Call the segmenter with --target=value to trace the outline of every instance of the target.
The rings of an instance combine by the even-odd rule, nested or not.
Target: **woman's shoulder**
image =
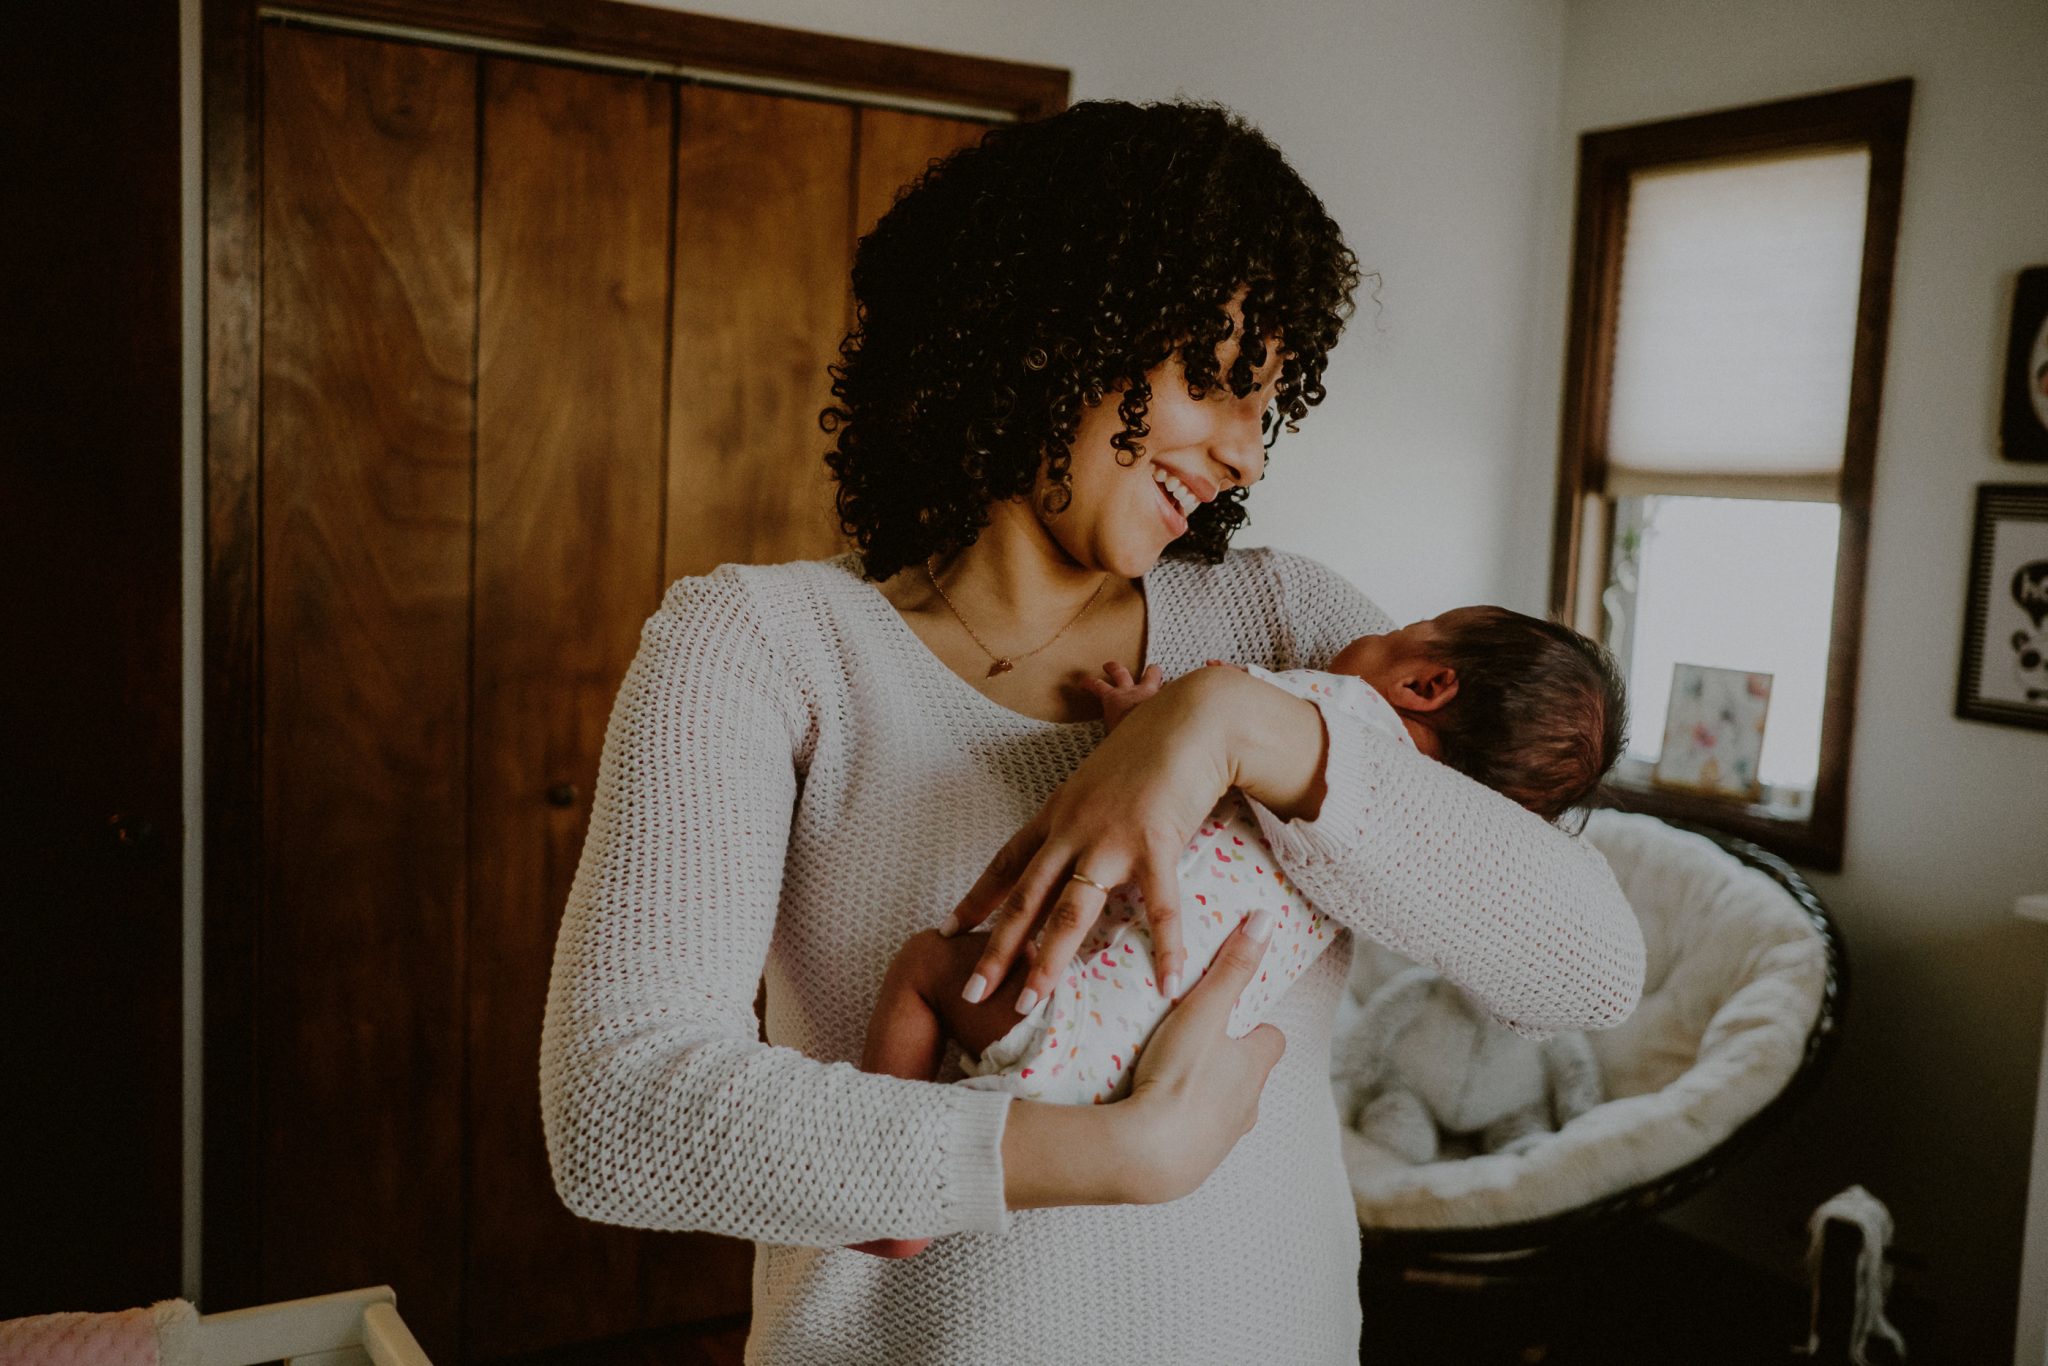
[[[1247,658],[1262,653],[1276,669],[1318,666],[1356,635],[1389,627],[1386,615],[1341,574],[1313,556],[1269,546],[1230,549],[1218,563],[1182,560],[1163,562],[1177,596],[1193,619],[1209,623],[1224,636],[1216,645],[1245,651]]]
[[[1310,600],[1338,591],[1361,596],[1358,589],[1336,571],[1312,556],[1271,546],[1230,548],[1221,560],[1213,563],[1194,559],[1172,559],[1161,562],[1161,571],[1172,577],[1177,587],[1197,597],[1269,607],[1278,614],[1290,600],[1306,595]]]
[[[820,602],[861,582],[858,555],[849,552],[833,557],[768,564],[726,562],[703,574],[680,577],[671,582],[663,597],[662,612],[691,616],[740,614],[773,637],[794,628],[794,618],[804,617]]]
[[[770,564],[723,563],[708,572],[674,579],[665,590],[660,605],[643,628],[643,643],[666,637],[703,662],[758,657],[801,679],[830,672],[830,662],[817,657],[821,643],[842,637],[861,617],[848,595],[862,584],[857,557],[850,553],[829,558]]]

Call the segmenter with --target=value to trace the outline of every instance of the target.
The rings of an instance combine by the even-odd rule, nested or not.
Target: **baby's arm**
[[[1127,669],[1119,663],[1113,661],[1105,665],[1104,679],[1083,679],[1081,686],[1102,702],[1105,732],[1112,731],[1128,713],[1140,703],[1156,695],[1164,684],[1163,670],[1156,664],[1147,666],[1142,675],[1134,680]],[[1206,660],[1208,666],[1237,668],[1242,672],[1243,666],[1216,659]]]
[[[1121,663],[1113,661],[1104,666],[1104,678],[1085,678],[1080,682],[1083,688],[1099,699],[1102,705],[1105,732],[1111,731],[1140,703],[1156,695],[1164,684],[1163,670],[1156,664],[1148,665],[1136,680]]]

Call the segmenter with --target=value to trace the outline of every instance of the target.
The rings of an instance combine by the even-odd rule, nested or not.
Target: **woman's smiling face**
[[[1072,499],[1061,513],[1041,518],[1047,531],[1072,561],[1131,579],[1142,575],[1156,563],[1164,549],[1188,530],[1187,512],[1230,488],[1254,484],[1264,471],[1265,449],[1261,418],[1269,404],[1282,360],[1277,347],[1269,346],[1266,361],[1255,373],[1256,386],[1239,398],[1222,378],[1202,399],[1191,396],[1178,354],[1146,373],[1152,394],[1146,419],[1151,431],[1139,443],[1143,455],[1129,466],[1119,464],[1112,439],[1124,429],[1115,391],[1083,414],[1071,452],[1069,471]],[[1225,376],[1237,357],[1239,341],[1235,333],[1217,347],[1219,376]],[[1041,507],[1050,482],[1041,474],[1033,505]],[[1229,310],[1241,325],[1234,302]]]

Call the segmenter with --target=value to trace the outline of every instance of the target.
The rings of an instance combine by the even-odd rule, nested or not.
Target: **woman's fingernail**
[[[960,925],[955,915],[949,913],[937,926],[937,932],[943,937],[951,937],[959,931]]]
[[[1249,921],[1247,932],[1250,939],[1256,943],[1264,943],[1271,937],[1276,921],[1275,913],[1270,908],[1260,908],[1254,912]]]
[[[1039,998],[1038,992],[1034,989],[1027,987],[1020,992],[1016,1002],[1016,1010],[1020,1015],[1028,1013],[1035,1005]]]
[[[1181,980],[1181,973],[1177,970],[1167,974],[1163,982],[1163,993],[1170,1000],[1176,999],[1180,996]]]
[[[974,973],[965,983],[962,994],[963,998],[971,1004],[977,1004],[985,997],[987,990],[987,984],[985,979],[980,973]]]

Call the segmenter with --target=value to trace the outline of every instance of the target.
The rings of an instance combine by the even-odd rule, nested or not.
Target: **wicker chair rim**
[[[1765,873],[1791,896],[1822,941],[1825,959],[1821,1000],[1797,1069],[1780,1091],[1708,1151],[1669,1172],[1567,1210],[1533,1219],[1493,1225],[1444,1228],[1395,1228],[1360,1225],[1364,1255],[1371,1261],[1471,1270],[1538,1257],[1625,1220],[1644,1220],[1696,1193],[1747,1152],[1815,1089],[1834,1053],[1847,1007],[1850,976],[1847,952],[1831,913],[1802,875],[1780,857],[1748,841],[1690,822],[1667,820],[1663,823],[1708,839],[1742,863]]]

